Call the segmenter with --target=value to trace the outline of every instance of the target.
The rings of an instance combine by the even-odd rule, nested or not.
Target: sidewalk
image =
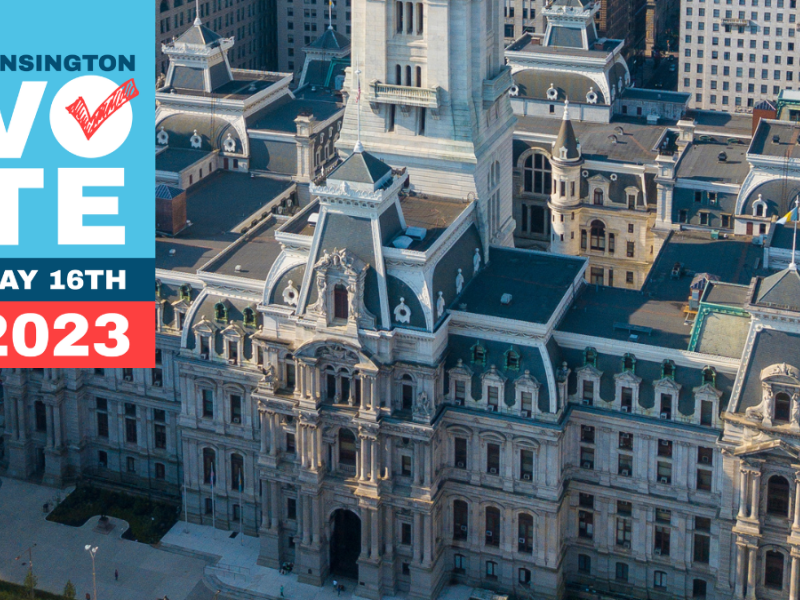
[[[215,530],[208,526],[177,522],[161,541],[162,547],[167,550],[209,558],[209,554],[219,557],[216,562],[207,566],[205,571],[207,581],[219,581],[224,594],[234,597],[258,597],[279,600],[281,585],[288,600],[351,600],[356,581],[337,578],[346,587],[339,597],[332,585],[333,577],[329,577],[324,586],[320,587],[298,582],[296,573],[281,575],[278,570],[257,565],[259,550],[259,538],[247,536],[231,538],[229,531]],[[472,590],[469,586],[451,586],[443,588],[439,600],[467,600]],[[398,600],[405,596],[397,596]],[[384,600],[392,600],[392,596]]]
[[[78,598],[83,598],[86,592],[92,593],[92,560],[83,547],[87,544],[98,547],[96,558],[97,600],[154,600],[166,595],[172,600],[185,600],[201,581],[206,562],[197,558],[177,555],[160,550],[148,545],[119,538],[127,525],[115,519],[115,528],[107,535],[94,530],[98,517],[91,519],[83,526],[78,528],[47,521],[41,507],[59,494],[63,500],[67,491],[0,477],[0,579],[22,585],[28,569],[28,554],[25,550],[33,545],[33,570],[38,579],[38,589],[61,594],[68,579],[75,585]],[[114,579],[114,569],[119,569],[119,582]]]

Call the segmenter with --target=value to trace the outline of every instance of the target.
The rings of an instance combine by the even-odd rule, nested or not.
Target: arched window
[[[597,356],[597,352],[595,348],[591,347],[587,347],[584,351],[584,365],[591,365],[596,367]]]
[[[424,13],[424,4],[420,1],[417,5],[417,34],[422,36],[424,29],[423,23]]]
[[[500,510],[494,507],[487,507],[486,512],[485,521],[486,525],[485,530],[485,544],[489,546],[499,546],[500,542]]]
[[[781,392],[775,395],[775,402],[774,421],[790,422],[791,402],[790,397],[787,393]]]
[[[356,439],[354,433],[347,429],[339,429],[339,463],[342,465],[355,467],[356,463]]]
[[[715,386],[716,377],[716,373],[714,367],[707,366],[703,369],[702,374],[703,378],[702,382],[704,385],[709,383],[712,387]]]
[[[338,283],[334,288],[333,297],[334,295],[334,317],[338,319],[348,319],[349,314],[348,307],[348,292],[344,285]]]
[[[780,590],[783,588],[784,573],[784,555],[776,551],[767,551],[765,554],[765,566],[764,585],[770,588]]]
[[[591,243],[590,248],[593,250],[598,250],[605,251],[605,225],[601,222],[596,220],[591,223]]]
[[[243,311],[243,318],[245,326],[256,326],[256,314],[254,310],[250,307],[246,307]]]
[[[227,318],[228,314],[227,308],[224,303],[220,302],[215,304],[215,320],[221,322],[227,322]]]
[[[413,25],[413,17],[414,11],[412,2],[406,2],[406,32],[409,34],[413,34],[414,30]]]
[[[341,398],[341,402],[345,403],[349,403],[350,399],[351,389],[351,382],[350,373],[343,369],[339,371],[340,384]]]
[[[396,85],[402,85],[402,68],[400,64],[396,65],[395,74]],[[397,3],[400,5],[403,3]]]
[[[454,527],[453,536],[454,540],[467,540],[468,534],[469,511],[469,507],[467,503],[461,500],[455,500],[453,504],[453,519]]]
[[[790,488],[787,479],[781,476],[772,476],[769,480],[767,488],[767,513],[773,515],[783,517],[788,517]]]
[[[764,215],[764,205],[762,204],[756,204],[755,209],[755,216],[759,217],[763,217]]]
[[[238,454],[233,454],[230,459],[231,469],[231,490],[238,490],[244,487],[244,460],[242,456]]]
[[[422,87],[422,69],[419,65],[416,68],[416,87]]]
[[[674,380],[675,376],[675,365],[673,361],[668,359],[662,362],[662,378],[670,378]]]
[[[215,470],[216,454],[214,450],[209,448],[203,448],[203,475],[205,484],[212,484],[212,477],[216,479]]]
[[[407,374],[404,374],[401,379],[402,395],[402,410],[411,410],[413,406],[414,389],[413,384],[413,380],[411,376]]]
[[[484,347],[480,343],[476,343],[472,348],[472,362],[485,366],[486,356],[486,351]]]
[[[404,4],[401,0],[396,3],[396,33],[403,33],[404,29]]]
[[[326,397],[331,400],[335,399],[337,392],[337,379],[335,371],[332,366],[328,366],[325,371]]]
[[[523,513],[519,515],[518,526],[518,551],[530,554],[533,548],[533,517],[529,514]]]
[[[604,191],[600,188],[595,188],[593,196],[593,205],[603,205],[604,199]]]
[[[550,162],[545,155],[538,153],[533,153],[527,158],[523,164],[523,184],[525,192],[550,195],[552,188],[552,174]]]
[[[585,229],[581,231],[581,249],[586,251],[587,247],[587,233]]]
[[[405,85],[407,86],[411,86],[412,84],[412,69],[410,65],[407,65],[405,70],[406,74],[406,80]]]
[[[622,366],[623,372],[628,371],[635,372],[635,368],[636,360],[635,356],[627,352],[623,357]]]

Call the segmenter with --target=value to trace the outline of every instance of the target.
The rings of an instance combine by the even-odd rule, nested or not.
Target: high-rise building
[[[156,0],[156,76],[166,75],[169,62],[162,50],[162,45],[167,44],[186,30],[198,16],[199,6],[199,16],[210,30],[225,38],[232,38],[236,40],[236,46],[228,56],[232,68],[268,71],[277,69],[277,53],[275,0],[166,0]]]
[[[351,32],[351,0],[321,0],[312,2],[298,3],[293,0],[277,0],[277,63],[280,70],[286,72],[293,72],[299,75],[304,65],[304,48],[311,46],[329,27],[339,34],[349,37]]]
[[[750,113],[761,100],[775,100],[782,89],[796,89],[800,83],[800,63],[797,50],[799,10],[797,0],[722,0],[708,2],[696,0],[683,0],[681,4],[679,90],[691,93],[690,107],[707,110]]]
[[[543,34],[547,23],[542,11],[546,6],[548,2],[544,0],[504,0],[504,35],[506,43],[510,43],[526,33],[537,34]]]

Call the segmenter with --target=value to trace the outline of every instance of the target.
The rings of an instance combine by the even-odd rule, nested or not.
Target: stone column
[[[16,400],[9,397],[7,402],[6,402],[8,414],[6,420],[5,430],[9,432],[12,440],[16,440],[18,431],[18,422],[16,412]]]
[[[423,530],[424,548],[423,563],[430,564],[433,556],[432,551],[432,544],[433,532],[432,515],[428,514],[423,516]]]
[[[370,453],[370,482],[375,483],[377,482],[378,474],[377,456],[378,454],[378,443],[377,439],[369,439]]]
[[[306,427],[298,422],[296,429],[296,438],[297,452],[299,453],[301,461],[301,468],[305,469],[307,465],[306,449],[305,438],[305,433]]]
[[[303,544],[307,546],[311,543],[312,527],[312,523],[311,498],[308,496],[301,496],[303,509]]]
[[[315,429],[316,442],[315,444],[317,456],[317,465],[319,469],[324,463],[323,450],[322,427],[321,422]]]
[[[747,502],[748,480],[748,472],[744,469],[740,469],[739,494],[739,507],[738,518],[743,519],[747,517]]]
[[[262,527],[269,527],[270,522],[269,519],[269,508],[271,499],[270,486],[269,481],[262,479],[261,482],[263,493],[261,500],[261,517]]]
[[[393,464],[392,458],[393,458],[393,436],[386,436],[386,452],[384,460],[385,464],[385,477],[390,480],[392,476]]]
[[[357,476],[359,481],[364,481],[366,478],[366,463],[367,445],[367,441],[364,436],[360,436],[360,445],[357,457]]]
[[[53,406],[53,420],[54,442],[54,446],[59,449],[62,445],[61,417],[61,409],[60,405]]]
[[[50,405],[45,405],[46,411],[46,448],[52,448],[53,446],[52,437],[53,439],[53,407]]]
[[[394,549],[394,507],[386,505],[384,509],[385,523],[384,546],[384,554],[389,561],[393,557]]]
[[[364,375],[358,374],[355,378],[354,376],[353,384],[361,387],[360,402],[360,410],[366,411],[368,408],[368,387],[366,383],[367,379]]]
[[[270,422],[270,455],[274,457],[277,454],[279,442],[278,444],[279,416],[275,413],[271,413],[269,418]]]
[[[414,512],[413,529],[413,537],[412,541],[413,545],[413,560],[414,564],[418,565],[422,562],[423,540],[422,516],[419,512]]]
[[[423,486],[426,488],[430,488],[432,483],[432,475],[433,449],[431,443],[423,444],[423,457],[424,465],[423,469],[424,477]]]
[[[798,573],[800,573],[800,556],[793,554],[791,557],[791,565],[789,587],[789,600],[798,600]]]
[[[379,553],[380,549],[378,520],[379,514],[378,509],[370,511],[370,514],[371,548],[370,555],[373,560],[377,560],[379,557]]]
[[[414,446],[414,454],[413,477],[413,482],[416,487],[421,485],[422,476],[421,470],[422,463],[420,455],[421,455],[421,444],[419,441],[415,441]]]
[[[21,441],[26,441],[28,436],[27,427],[27,423],[24,399],[18,397],[17,401],[18,432],[18,439]]]
[[[795,488],[795,496],[794,515],[793,524],[792,528],[796,530],[800,530],[800,472],[796,473]]]
[[[513,443],[510,439],[505,444],[504,458],[505,465],[504,463],[505,478],[511,480],[514,478],[513,469],[514,462],[513,455]]]
[[[312,539],[313,543],[318,545],[320,542],[320,533],[322,526],[320,517],[321,515],[321,500],[319,495],[312,498],[312,510],[313,514],[312,519],[313,524],[312,527]]]
[[[269,435],[269,419],[267,413],[264,411],[259,411],[260,427],[261,427],[260,436],[260,453],[265,455],[268,451]]]
[[[360,558],[364,559],[368,558],[370,547],[370,512],[368,509],[362,509],[361,514],[361,554]]]
[[[740,599],[744,598],[744,588],[746,584],[746,556],[747,550],[745,545],[741,543],[737,543],[737,553],[735,579],[735,598]]]
[[[756,578],[756,571],[757,549],[756,547],[748,546],[748,551],[749,557],[747,573],[747,592],[746,596],[748,600],[756,600],[756,589],[757,585]]]
[[[755,470],[752,474],[752,501],[750,515],[751,519],[759,519],[760,488],[761,473]]]
[[[281,511],[280,510],[280,500],[279,496],[280,492],[280,484],[274,480],[270,484],[271,517],[270,529],[275,530],[279,527]]]

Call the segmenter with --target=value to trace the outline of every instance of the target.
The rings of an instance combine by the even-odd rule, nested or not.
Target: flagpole
[[[359,68],[358,57],[356,60],[356,69],[355,73],[357,80],[357,93],[356,97],[357,111],[357,142],[354,149],[355,153],[363,152],[363,146],[361,140],[361,105],[360,101],[361,93],[360,76],[361,72]]]
[[[795,203],[794,226],[794,230],[792,248],[792,255],[791,262],[788,269],[792,270],[797,271],[796,254],[797,228],[798,230],[798,220],[800,220],[800,194],[798,194]]]
[[[333,0],[329,0],[329,26],[328,28],[332,30],[333,29],[332,24],[332,16]]]

